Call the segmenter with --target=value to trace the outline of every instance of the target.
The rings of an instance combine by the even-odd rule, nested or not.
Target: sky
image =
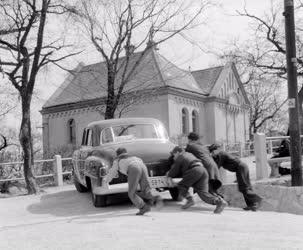
[[[189,43],[179,36],[169,40],[164,44],[160,45],[158,52],[176,65],[181,68],[195,70],[219,65],[219,61],[212,52],[217,51],[223,51],[228,49],[228,44],[233,40],[245,41],[251,34],[248,33],[249,20],[247,18],[236,16],[236,10],[243,10],[244,5],[252,13],[262,16],[270,4],[270,0],[218,0],[219,7],[214,7],[209,10],[205,24],[200,26],[189,32],[190,38],[196,42],[199,46]],[[42,118],[39,112],[46,101],[60,85],[64,80],[68,73],[52,66],[44,70],[39,76],[35,91],[36,95],[33,99],[32,108],[32,117],[34,122],[34,126],[41,127],[41,122]],[[89,44],[81,54],[66,62],[65,66],[71,69],[75,68],[79,62],[83,62],[87,65],[101,61],[99,54]],[[5,121],[6,125],[16,128],[20,127],[20,112],[7,116]],[[50,20],[51,28],[55,33],[58,28],[58,22]]]

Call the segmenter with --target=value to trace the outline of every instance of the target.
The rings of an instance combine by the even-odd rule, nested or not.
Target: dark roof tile
[[[223,66],[219,66],[217,67],[209,68],[201,70],[193,71],[191,72],[196,81],[199,85],[202,90],[208,94],[210,93],[216,82],[224,67]]]

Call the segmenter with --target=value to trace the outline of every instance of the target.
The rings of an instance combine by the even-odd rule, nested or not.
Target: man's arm
[[[110,168],[108,174],[104,177],[104,181],[107,183],[112,182],[110,181],[114,178],[118,178],[119,177],[118,172],[118,160],[114,160],[112,167]]]
[[[175,161],[170,170],[168,171],[167,176],[172,178],[176,177],[180,174],[181,164],[182,163],[180,157],[178,157]]]

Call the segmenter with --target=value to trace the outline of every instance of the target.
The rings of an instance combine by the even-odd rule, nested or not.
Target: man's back
[[[184,174],[187,170],[191,168],[192,164],[193,164],[196,162],[200,162],[200,160],[198,159],[192,154],[188,152],[182,152],[177,158],[174,163],[170,171],[168,176],[173,178]],[[201,167],[203,167],[202,165],[201,163]]]
[[[187,152],[191,153],[200,160],[205,168],[207,169],[210,179],[219,179],[220,181],[220,176],[217,164],[216,163],[210,154],[209,151],[206,146],[204,146],[201,144],[192,142],[187,144],[186,151]]]

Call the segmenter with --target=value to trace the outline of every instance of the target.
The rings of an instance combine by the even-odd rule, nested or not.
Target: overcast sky
[[[248,28],[249,22],[247,18],[236,16],[236,10],[243,10],[245,3],[243,0],[219,0],[220,8],[212,8],[208,14],[207,20],[206,24],[194,29],[190,33],[190,37],[198,43],[199,47],[190,43],[179,37],[174,38],[161,45],[158,52],[181,68],[186,69],[191,68],[192,70],[197,69],[201,69],[213,66],[219,63],[215,56],[210,51],[222,51],[228,49],[228,43],[234,39],[243,40],[249,38]],[[38,112],[44,103],[58,87],[63,81],[67,73],[54,67],[50,67],[47,71],[40,75],[36,90],[38,96],[33,99],[33,119],[39,124],[41,120],[41,116]],[[69,68],[74,68],[81,60],[86,64],[94,63],[100,61],[100,56],[93,48],[89,48],[79,56],[68,62]],[[271,1],[267,0],[246,0],[246,7],[252,13],[258,15],[262,15],[269,6]],[[20,125],[14,121],[18,119],[18,115],[12,115],[7,118],[7,123],[17,127]],[[56,30],[58,24],[54,21],[52,29]]]

